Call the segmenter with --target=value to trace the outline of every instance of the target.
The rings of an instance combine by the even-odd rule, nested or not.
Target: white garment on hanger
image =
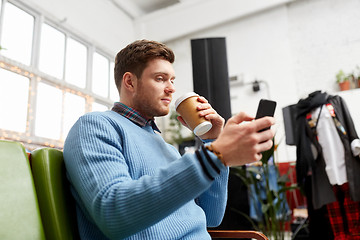
[[[326,165],[325,169],[329,179],[331,185],[341,185],[347,182],[347,178],[345,162],[345,152],[343,144],[340,138],[335,125],[332,117],[326,105],[323,105],[318,123],[316,129],[318,135],[318,139],[319,143],[322,147],[323,155]],[[312,119],[316,120],[319,114],[320,107],[311,112],[312,116]]]

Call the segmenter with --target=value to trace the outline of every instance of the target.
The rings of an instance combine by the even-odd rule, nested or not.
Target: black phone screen
[[[275,101],[265,99],[261,99],[259,103],[255,119],[258,119],[267,116],[274,116],[275,109],[277,104]],[[270,128],[268,128],[260,130],[263,131],[268,129]]]

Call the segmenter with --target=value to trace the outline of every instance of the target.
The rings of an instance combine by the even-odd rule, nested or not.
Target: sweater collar
[[[155,123],[154,119],[150,119],[148,120],[142,116],[141,116],[139,112],[138,112],[134,109],[125,105],[125,104],[119,102],[115,102],[113,107],[111,110],[118,113],[124,117],[130,120],[141,127],[144,127],[148,125],[152,127],[152,129],[161,133],[161,132]]]

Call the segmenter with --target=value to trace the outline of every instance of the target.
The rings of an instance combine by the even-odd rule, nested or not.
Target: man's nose
[[[176,91],[175,87],[173,83],[169,82],[168,85],[165,90],[167,93],[174,93]]]

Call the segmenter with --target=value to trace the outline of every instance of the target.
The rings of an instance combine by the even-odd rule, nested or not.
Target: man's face
[[[154,117],[167,115],[169,112],[169,107],[172,99],[172,95],[175,91],[174,83],[175,75],[173,67],[171,63],[165,60],[161,59],[154,59],[149,62],[147,67],[144,70],[142,74],[141,79],[138,79],[136,89],[133,100],[134,105],[132,106],[144,117],[150,119]]]

